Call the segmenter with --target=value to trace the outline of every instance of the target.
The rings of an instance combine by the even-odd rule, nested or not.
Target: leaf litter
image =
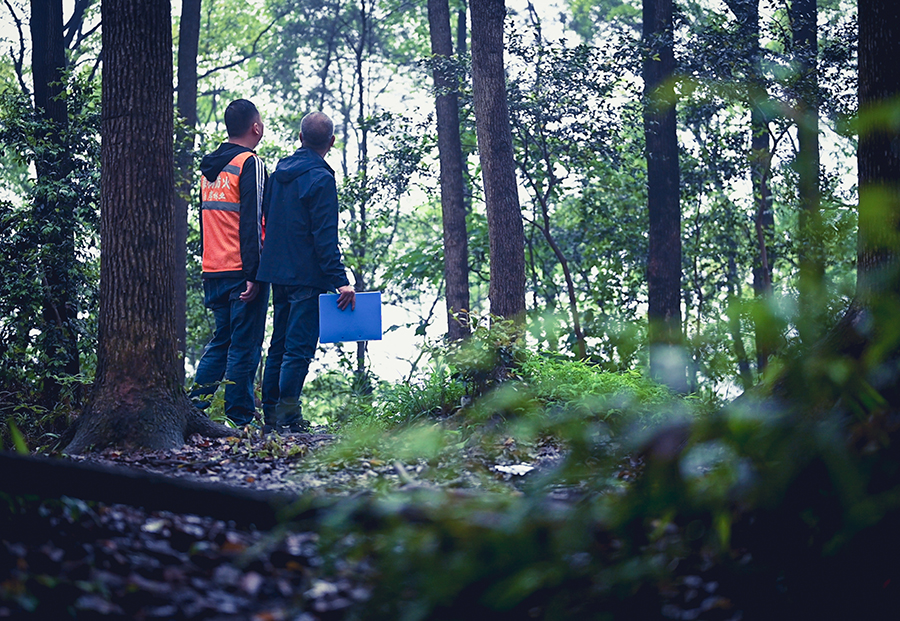
[[[206,517],[64,498],[60,500],[18,499],[0,534],[0,618],[155,619],[246,619],[254,621],[298,620],[303,621],[341,617],[341,612],[368,599],[370,591],[363,576],[349,563],[326,564],[320,553],[317,532],[287,532],[269,533]],[[239,436],[215,439],[194,436],[181,448],[157,451],[112,449],[69,458],[79,461],[140,469],[157,474],[231,486],[282,492],[345,495],[376,487],[379,481],[396,490],[435,485],[427,476],[439,469],[425,463],[360,456],[336,459],[321,449],[335,445],[336,436],[324,433],[278,436],[247,430]],[[482,463],[480,469],[502,484],[515,485],[531,467],[511,457],[509,464]],[[443,483],[453,487],[480,487],[484,476],[463,472]],[[492,461],[477,450],[469,451],[472,459]],[[323,453],[323,459],[309,459]]]
[[[18,498],[0,532],[0,618],[51,619],[246,619],[250,621],[311,621],[341,619],[372,596],[366,562],[324,558],[318,532],[280,528],[266,532],[207,517],[65,498],[60,501]],[[126,466],[168,476],[238,487],[321,496],[350,495],[374,489],[414,490],[442,487],[519,493],[525,481],[562,458],[558,445],[542,442],[522,447],[510,438],[499,438],[493,447],[477,444],[468,445],[451,465],[433,460],[392,458],[387,450],[340,452],[336,435],[321,433],[290,436],[267,436],[252,430],[237,436],[213,440],[194,435],[182,448],[164,451],[124,451],[111,449],[71,459],[115,466]],[[669,603],[662,616],[670,618],[706,618],[713,603],[729,618],[731,607],[715,593],[715,581],[689,578],[670,586],[665,598]],[[578,500],[578,490],[558,490],[550,496],[563,501]]]

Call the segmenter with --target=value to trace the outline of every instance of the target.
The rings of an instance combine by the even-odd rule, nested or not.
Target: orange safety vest
[[[234,272],[240,273],[243,268],[240,239],[240,212],[241,208],[239,178],[246,160],[255,154],[249,150],[236,155],[221,171],[214,182],[210,182],[205,175],[201,175],[202,221],[203,250],[202,259],[202,272],[207,273]],[[259,235],[260,249],[265,230],[260,222],[259,227]],[[258,202],[261,202],[261,186],[258,190]]]

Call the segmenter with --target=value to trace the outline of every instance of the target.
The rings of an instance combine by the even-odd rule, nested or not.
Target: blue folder
[[[343,312],[337,307],[338,294],[320,294],[319,299],[319,322],[320,328],[319,339],[320,343],[331,343],[347,341],[358,341],[381,340],[382,336],[381,307],[381,292],[365,292],[356,294],[356,301],[355,310],[351,310],[348,306]]]

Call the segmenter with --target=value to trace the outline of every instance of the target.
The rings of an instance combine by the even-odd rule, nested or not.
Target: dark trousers
[[[295,423],[302,419],[300,397],[310,363],[314,358],[318,340],[319,329],[318,296],[325,291],[305,286],[289,286],[272,284],[273,308],[273,332],[263,375],[262,398],[265,423],[280,426]]]
[[[253,388],[253,380],[259,364],[262,343],[265,333],[265,323],[269,294],[268,284],[260,283],[261,290],[253,301],[246,303],[238,298],[246,287],[246,280],[239,278],[205,278],[204,283],[204,304],[213,314],[215,321],[215,333],[205,349],[198,364],[195,382],[200,387],[191,393],[192,397],[208,397],[215,392],[217,383],[224,379],[231,383],[225,385],[225,413],[238,427],[249,423],[255,418],[255,402]],[[208,400],[197,403],[198,407],[204,408],[209,405]]]

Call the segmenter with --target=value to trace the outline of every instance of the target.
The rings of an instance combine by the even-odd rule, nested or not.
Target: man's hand
[[[339,297],[337,303],[339,309],[343,311],[350,305],[351,310],[355,310],[355,291],[353,287],[346,285],[338,288]]]
[[[247,285],[245,291],[240,294],[239,299],[244,302],[248,303],[254,300],[257,296],[259,292],[260,288],[259,284],[255,282],[251,281],[247,281],[246,284]]]

